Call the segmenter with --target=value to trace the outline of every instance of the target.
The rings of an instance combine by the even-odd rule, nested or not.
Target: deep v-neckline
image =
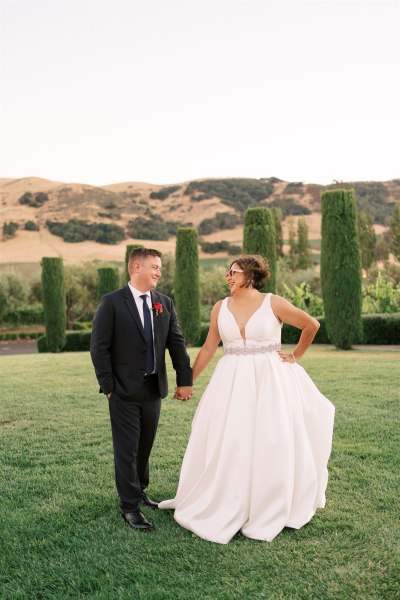
[[[248,325],[251,320],[255,315],[262,307],[268,295],[267,293],[266,293],[260,305],[251,315],[247,321],[244,327],[243,328],[244,336],[243,338],[242,332],[233,313],[230,310],[228,306],[229,300],[229,298],[227,298],[226,307],[227,310],[232,317],[233,320],[239,332],[241,338],[245,345],[247,340],[246,333],[246,329]]]

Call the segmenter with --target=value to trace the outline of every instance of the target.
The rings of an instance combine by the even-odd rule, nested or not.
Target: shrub
[[[65,337],[65,343],[62,349],[63,352],[88,351],[90,350],[91,331],[67,331]],[[47,340],[47,336],[46,335],[39,338],[37,342],[38,351],[41,353],[49,352]]]
[[[179,186],[173,186],[165,187],[156,192],[151,192],[150,194],[150,198],[153,199],[165,200],[170,195],[177,191],[182,187],[178,185]]]
[[[64,277],[64,271],[62,259],[57,257],[44,257],[42,260],[42,289],[44,316],[46,331],[46,341],[49,352],[60,352],[65,344],[66,316],[66,297]]]
[[[81,322],[77,321],[73,323],[72,328],[75,331],[86,331],[91,330],[92,326],[92,321],[85,321]]]
[[[227,212],[217,213],[214,217],[205,219],[200,223],[198,230],[200,235],[206,235],[216,231],[235,228],[242,220],[240,216]]]
[[[15,237],[16,231],[17,231],[19,226],[16,222],[5,222],[4,221],[2,230],[3,236],[3,238],[10,238]]]
[[[124,230],[120,227],[114,224],[98,223],[91,223],[77,219],[71,219],[67,222],[59,222],[47,221],[46,224],[51,233],[60,237],[66,242],[74,243],[78,243],[83,241],[90,240],[105,244],[115,244],[121,241],[125,238]]]
[[[29,192],[25,192],[19,199],[19,203],[23,205],[28,205],[35,208],[38,208],[42,206],[45,201],[46,203],[49,199],[47,193],[39,192],[34,195],[33,193]]]
[[[254,254],[262,256],[268,260],[270,271],[270,277],[262,291],[275,293],[276,283],[276,272],[277,264],[276,251],[275,228],[274,222],[270,209],[263,207],[251,208],[246,210],[244,217],[244,223],[243,252],[246,254]]]
[[[400,343],[400,313],[394,314],[378,314],[364,315],[362,319],[363,323],[363,344],[374,344],[378,345],[385,344],[391,345]]]
[[[180,222],[170,221],[165,221],[158,215],[151,214],[151,218],[138,217],[134,220],[129,221],[127,227],[127,234],[131,237],[138,239],[164,240],[168,240],[171,236],[176,234],[176,230],[180,226]]]
[[[224,240],[218,242],[200,242],[201,250],[206,253],[213,254],[220,252],[226,252],[230,255],[234,256],[240,254],[241,250],[240,246],[235,245],[231,245],[228,241]]]
[[[199,262],[198,253],[198,240],[197,231],[192,228],[180,228],[177,233],[175,268],[175,295],[177,311],[181,328],[188,343],[194,345],[198,342],[201,327],[200,314]]]
[[[7,310],[3,316],[3,322],[15,325],[25,325],[44,324],[44,313],[42,304],[38,303],[26,306],[21,306],[17,308]]]
[[[281,209],[284,218],[290,215],[306,215],[311,214],[310,209],[302,205],[292,197],[280,197],[282,198],[277,198],[268,204],[268,207],[271,208],[275,207]]]
[[[184,193],[191,196],[193,200],[200,201],[207,198],[218,197],[227,205],[242,211],[250,206],[254,206],[271,195],[274,189],[273,184],[265,180],[261,180],[245,178],[236,178],[232,179],[216,179],[190,182]]]
[[[357,231],[355,202],[352,190],[334,189],[322,193],[321,198],[322,218],[321,235],[321,277],[322,293],[328,334],[333,343],[341,349],[348,349],[362,337],[361,309],[362,298],[361,293],[361,259]]]
[[[394,284],[390,281],[384,278],[381,272],[379,272],[375,283],[364,285],[362,292],[363,296],[362,307],[362,313],[396,313],[400,311],[400,284]]]
[[[25,230],[30,231],[39,231],[39,225],[33,221],[31,220],[29,220],[25,223],[24,228]]]

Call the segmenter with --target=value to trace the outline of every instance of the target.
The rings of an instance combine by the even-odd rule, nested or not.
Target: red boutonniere
[[[161,315],[163,312],[163,308],[161,303],[160,303],[157,302],[153,304],[152,308],[155,313],[155,316]]]

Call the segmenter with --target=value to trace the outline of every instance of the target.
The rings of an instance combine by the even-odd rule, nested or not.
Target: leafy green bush
[[[134,220],[129,221],[127,227],[127,233],[130,237],[138,239],[164,240],[168,240],[172,235],[176,235],[177,228],[181,225],[179,222],[171,221],[165,221],[158,215],[153,214],[150,218],[138,217]]]
[[[125,238],[124,230],[120,227],[114,224],[96,223],[91,223],[77,219],[71,219],[67,222],[61,222],[47,221],[46,224],[50,232],[54,235],[60,236],[65,242],[78,243],[83,241],[90,240],[105,244],[116,244]]]
[[[273,184],[265,180],[261,180],[245,178],[235,178],[231,179],[215,179],[200,181],[192,181],[187,187],[184,193],[191,196],[193,200],[201,201],[208,198],[217,197],[221,199],[223,203],[242,211],[250,206],[254,206],[271,195],[274,189]]]
[[[97,304],[97,294],[98,278],[97,267],[95,263],[90,263],[79,266],[73,265],[66,265],[65,270],[66,304],[67,316],[67,324],[66,329],[70,330],[75,321],[92,320]]]
[[[77,321],[73,323],[72,328],[73,331],[86,331],[91,330],[92,326],[92,321],[83,321],[81,322]]]
[[[43,333],[39,332],[17,332],[15,333],[0,333],[0,341],[13,341],[21,339],[37,339],[43,336]]]
[[[206,235],[216,231],[235,228],[238,224],[242,222],[242,218],[238,215],[227,212],[217,213],[214,217],[205,219],[200,223],[198,230],[200,235]]]
[[[65,338],[65,343],[61,350],[64,352],[89,351],[90,347],[91,331],[67,331]],[[47,342],[46,336],[43,336],[38,339],[37,343],[38,351],[41,353],[49,352]]]
[[[362,321],[363,323],[363,343],[366,344],[384,345],[400,344],[400,313],[394,314],[379,314],[363,315]]]
[[[25,306],[21,306],[17,308],[10,309],[5,312],[2,319],[4,323],[8,323],[14,325],[25,325],[44,324],[44,313],[42,304],[36,303],[36,304]]]
[[[274,207],[282,209],[283,219],[290,215],[304,215],[311,214],[311,210],[308,208],[302,205],[292,197],[288,196],[289,197],[285,197],[277,198],[268,204],[269,209],[270,208]]]
[[[46,203],[49,199],[47,193],[39,192],[34,195],[32,192],[25,192],[19,199],[19,203],[23,205],[27,205],[36,208],[38,208],[42,206],[45,201]]]
[[[360,211],[367,211],[370,215],[374,223],[386,224],[391,215],[393,205],[387,202],[388,194],[387,188],[380,182],[359,182],[352,185],[353,186],[355,193],[357,208]]]
[[[25,223],[24,228],[25,230],[30,231],[39,231],[39,225],[33,221],[31,220],[29,220]]]
[[[362,292],[363,297],[362,306],[362,312],[367,314],[376,313],[396,313],[400,311],[400,284],[394,284],[390,281],[384,278],[380,271],[375,282],[376,283],[364,285]]]
[[[220,252],[226,252],[231,255],[235,255],[240,254],[241,248],[235,245],[231,245],[229,241],[223,240],[219,242],[200,242],[201,249],[206,253],[213,254]]]
[[[170,195],[177,191],[182,187],[178,185],[179,186],[173,186],[165,187],[156,192],[151,192],[150,194],[150,198],[153,199],[165,200]]]
[[[322,299],[313,293],[309,284],[303,281],[301,284],[293,289],[289,288],[286,284],[283,284],[284,290],[283,296],[296,307],[301,309],[313,316],[322,316],[324,313],[323,303]]]
[[[6,313],[18,310],[20,308],[28,304],[29,287],[27,281],[21,274],[11,273],[0,273],[0,319],[4,320]]]
[[[18,230],[19,226],[16,222],[5,222],[4,221],[2,230],[3,236],[3,238],[10,238],[15,237],[16,231]]]

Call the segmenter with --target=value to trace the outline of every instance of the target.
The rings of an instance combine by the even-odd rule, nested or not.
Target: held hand
[[[287,362],[292,364],[296,363],[296,359],[293,353],[289,353],[279,350],[277,351],[280,357],[283,362]]]
[[[193,396],[193,387],[191,386],[180,386],[176,387],[175,392],[173,398],[185,401],[189,399]]]

